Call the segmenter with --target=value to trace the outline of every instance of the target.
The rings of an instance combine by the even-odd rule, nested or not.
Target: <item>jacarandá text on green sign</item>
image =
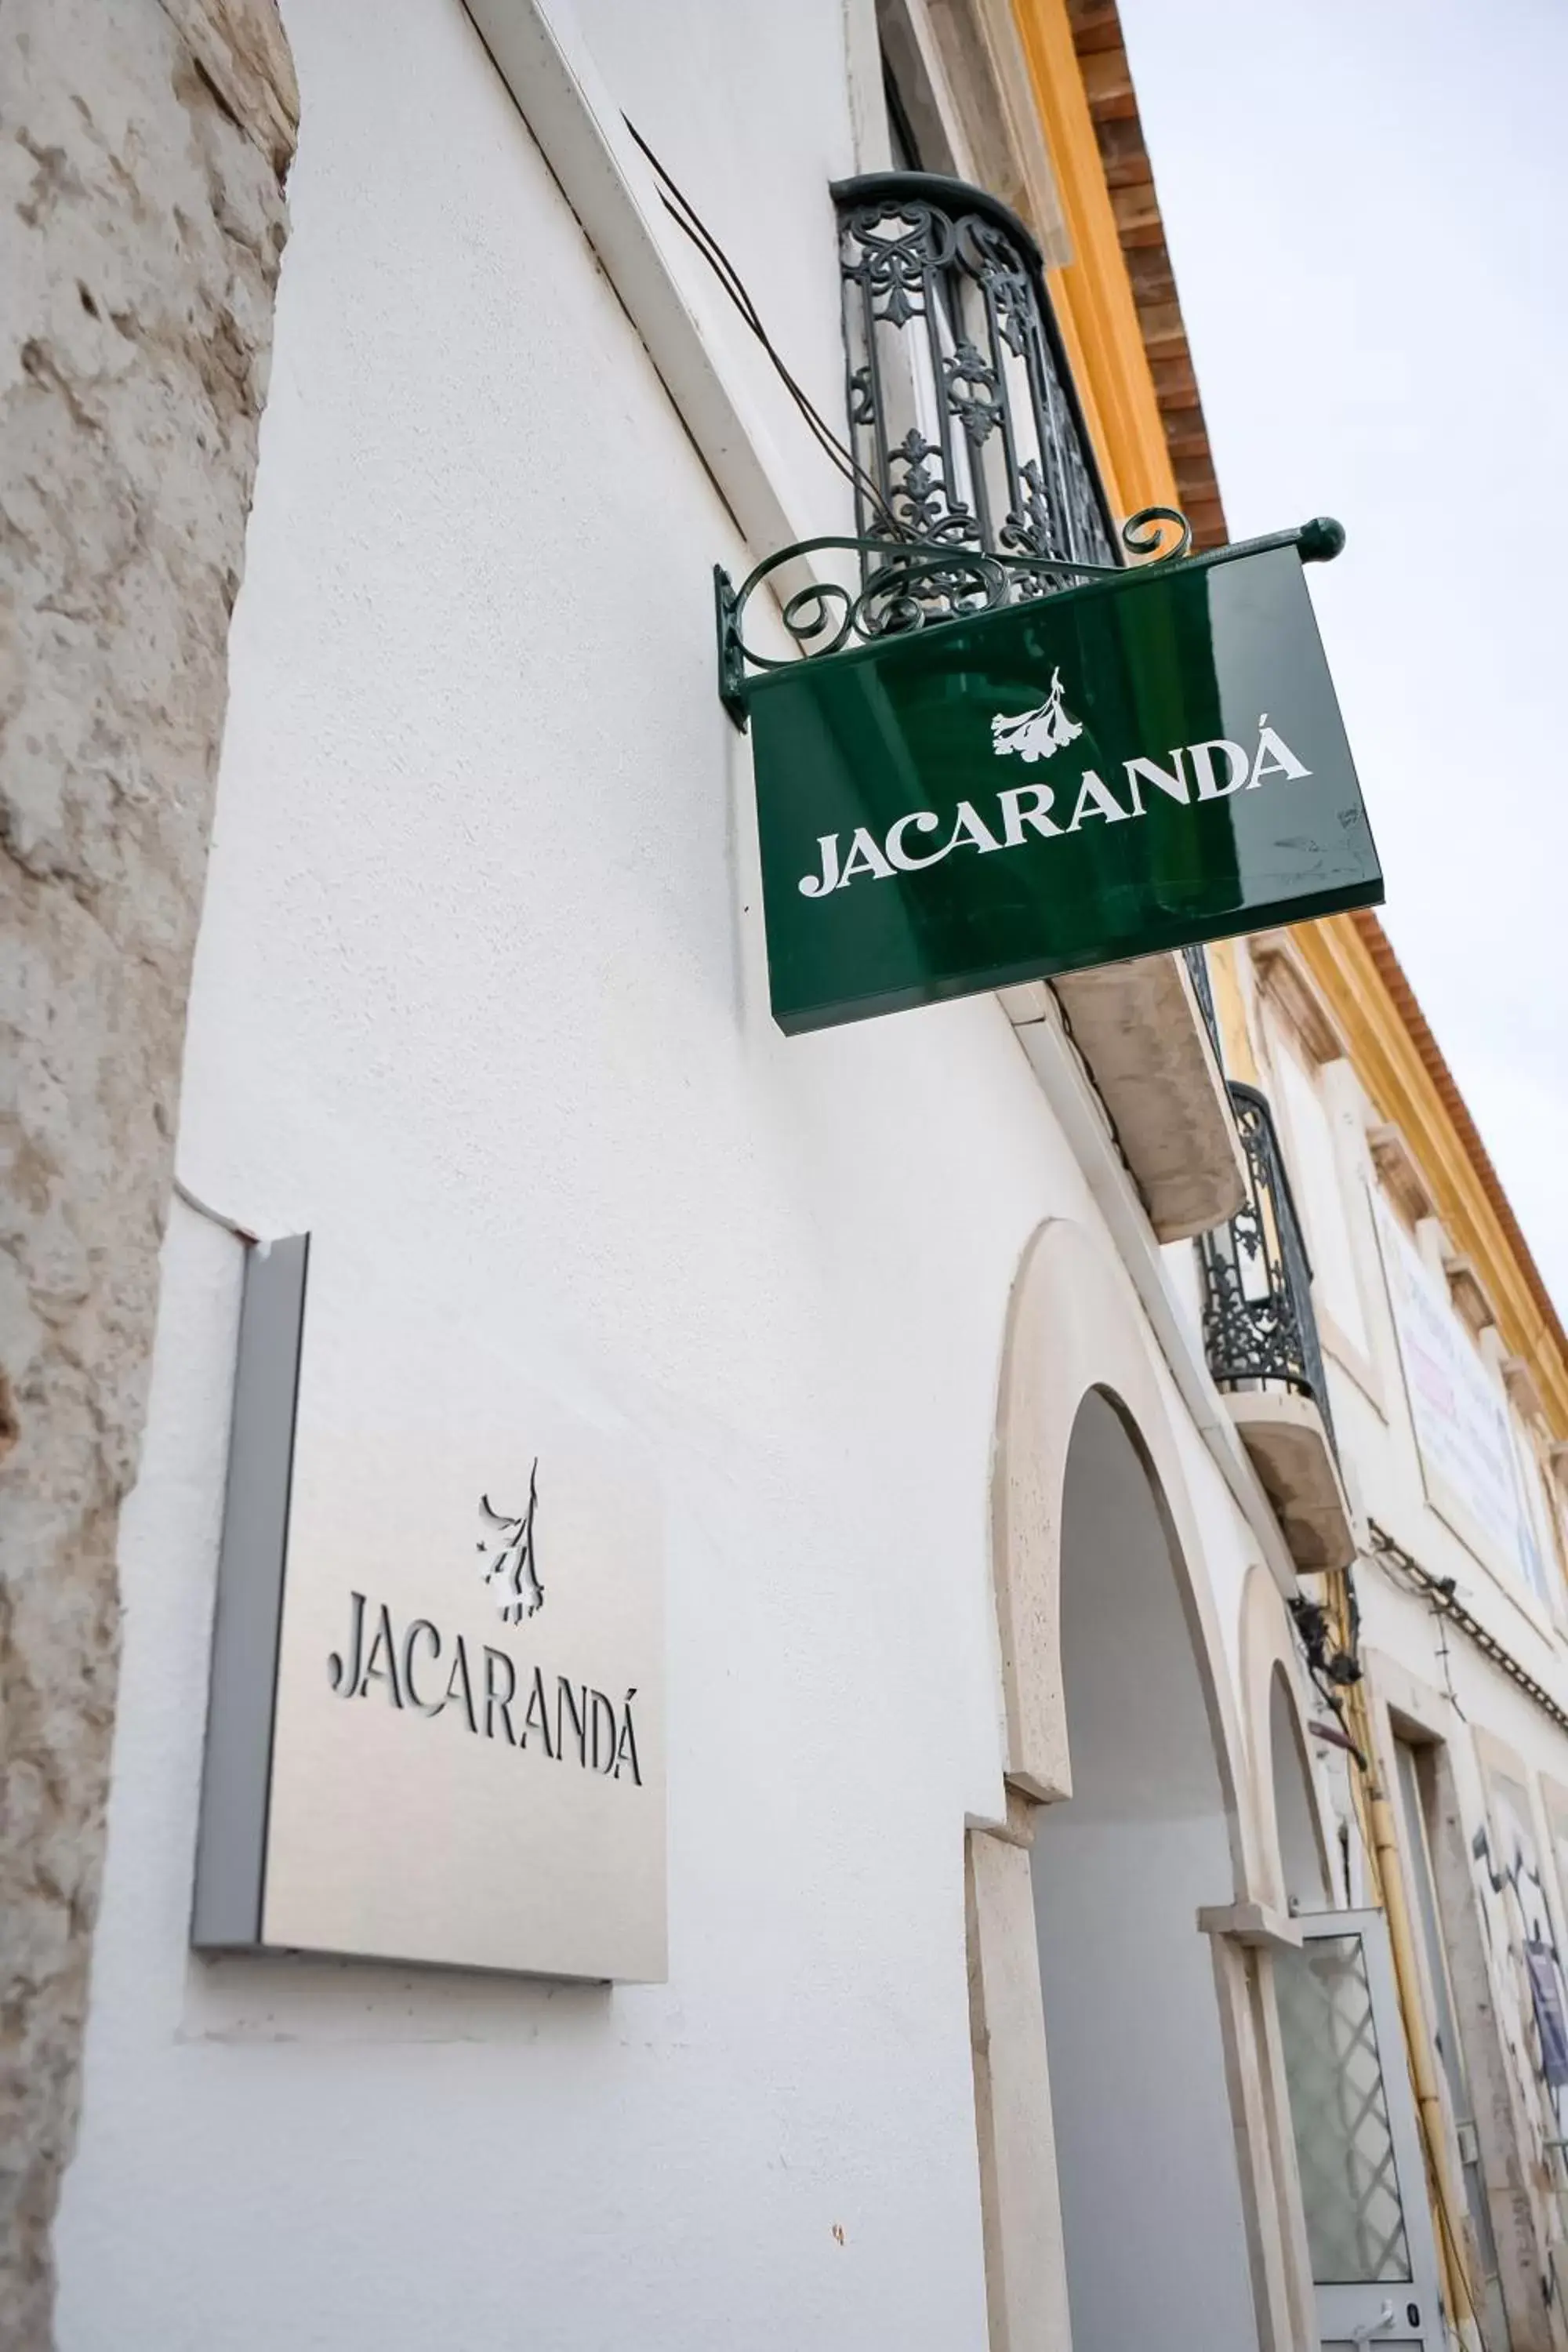
[[[781,667],[744,682],[752,731],[773,1011],[782,1028],[795,1033],[1381,901],[1383,880],[1295,544],[1286,542],[1133,570],[1042,598]]]

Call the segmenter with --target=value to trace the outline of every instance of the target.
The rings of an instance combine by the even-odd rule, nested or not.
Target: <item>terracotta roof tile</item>
[[[1228,535],[1182,314],[1115,0],[1069,0],[1069,18],[1104,170],[1179,491],[1200,549],[1224,544]]]

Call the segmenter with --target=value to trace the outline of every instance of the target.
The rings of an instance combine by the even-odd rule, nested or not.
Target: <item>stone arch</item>
[[[993,1550],[1005,1713],[1005,1820],[973,1829],[966,1843],[966,1912],[983,2215],[993,2352],[1069,2339],[1077,2317],[1088,2337],[1134,2341],[1169,2334],[1169,2306],[1135,2314],[1084,2212],[1121,2210],[1110,2189],[1126,2149],[1105,2144],[1108,2105],[1097,2069],[1094,1985],[1103,1986],[1116,2018],[1162,2018],[1167,2049],[1181,2053],[1164,2116],[1201,2120],[1202,2150],[1189,2158],[1165,2129],[1162,2179],[1215,2185],[1237,2164],[1239,2206],[1189,2214],[1173,2196],[1163,2256],[1199,2269],[1183,2305],[1206,2351],[1218,2340],[1208,2318],[1222,2265],[1226,2278],[1226,2346],[1304,2339],[1310,2312],[1291,2296],[1291,2223],[1282,2210],[1283,2112],[1259,2019],[1258,1822],[1237,1676],[1228,1663],[1154,1341],[1121,1266],[1092,1233],[1065,1218],[1044,1223],[1025,1249],[1009,1303],[993,1470]],[[1074,1837],[1108,1823],[1105,1761],[1091,1704],[1076,1808],[1068,1701],[1084,1696],[1077,1665],[1069,1693],[1066,1654],[1085,1627],[1072,1602],[1094,1554],[1073,1531],[1068,1456],[1080,1432],[1124,1498],[1142,1494],[1146,1600],[1158,1522],[1167,1653],[1184,1633],[1187,1757],[1198,1752],[1197,1718],[1205,1725],[1214,1798],[1204,1822],[1177,1823],[1173,1847],[1195,1829],[1204,1849],[1145,1879],[1121,1870],[1122,1890],[1161,1877],[1157,1949],[1178,1964],[1156,1982],[1118,1990],[1110,1980],[1127,1953],[1156,1950],[1154,1935],[1121,1934],[1102,1881],[1072,1885]],[[1054,1917],[1094,1920],[1101,1948],[1074,1956],[1053,1937]],[[1135,1706],[1123,1716],[1134,1743],[1141,1717]],[[1252,2282],[1249,2300],[1237,2277],[1244,2258]],[[1277,1596],[1275,1633],[1289,1630]]]
[[[1324,1908],[1333,1905],[1333,1840],[1319,1778],[1310,1761],[1307,1686],[1284,1602],[1273,1580],[1262,1568],[1251,1568],[1242,1594],[1240,1658],[1248,1808],[1253,1817],[1257,1898],[1274,1910]]]
[[[1226,1809],[1237,1897],[1247,1895],[1253,1841],[1244,1794],[1243,1750],[1216,1612],[1199,1566],[1203,1551],[1154,1359],[1153,1345],[1126,1280],[1087,1230],[1069,1220],[1054,1219],[1039,1227],[1025,1251],[1010,1303],[1001,1376],[993,1492],[993,1545],[1005,1721],[1005,1772],[1009,1785],[1037,1803],[1069,1798],[1072,1780],[1062,1659],[1061,1587],[1063,1516],[1068,1455],[1084,1398],[1098,1392],[1113,1408],[1142,1465],[1165,1528],[1171,1565],[1203,1692]]]

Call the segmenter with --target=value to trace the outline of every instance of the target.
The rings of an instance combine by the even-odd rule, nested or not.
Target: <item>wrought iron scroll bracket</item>
[[[925,541],[827,535],[792,544],[763,559],[737,587],[722,566],[714,569],[719,698],[727,713],[742,732],[748,725],[748,694],[758,675],[789,667],[799,658],[824,658],[853,646],[897,638],[993,611],[1010,604],[1127,579],[1154,562],[1200,569],[1278,548],[1294,547],[1303,562],[1332,560],[1345,545],[1342,526],[1327,517],[1260,539],[1192,555],[1190,525],[1178,509],[1152,506],[1129,518],[1121,535],[1134,566],[1092,564],[1050,554],[1016,555]],[[828,551],[853,553],[861,561],[859,587],[816,576],[783,599],[780,616],[795,651],[783,656],[762,654],[744,641],[742,614],[753,593],[783,567],[803,563]]]
[[[745,697],[744,657],[739,626],[739,602],[731,581],[723,565],[714,565],[714,581],[719,699],[737,730],[745,732],[749,723]]]

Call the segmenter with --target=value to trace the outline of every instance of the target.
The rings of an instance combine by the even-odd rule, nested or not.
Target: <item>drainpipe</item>
[[[1346,1685],[1342,1698],[1352,1737],[1366,1760],[1364,1771],[1352,1770],[1352,1780],[1376,1893],[1386,1919],[1410,2077],[1417,2108],[1446,2299],[1456,2328],[1467,2347],[1479,2352],[1480,2339],[1464,2239],[1457,2220],[1458,2203],[1448,2172],[1445,2114],[1432,2050],[1425,2031],[1415,1945],[1406,1898],[1394,1813],[1383,1783],[1363,1682]],[[1336,1571],[1325,1580],[1340,1646],[1349,1650],[1352,1639],[1346,1571]]]

